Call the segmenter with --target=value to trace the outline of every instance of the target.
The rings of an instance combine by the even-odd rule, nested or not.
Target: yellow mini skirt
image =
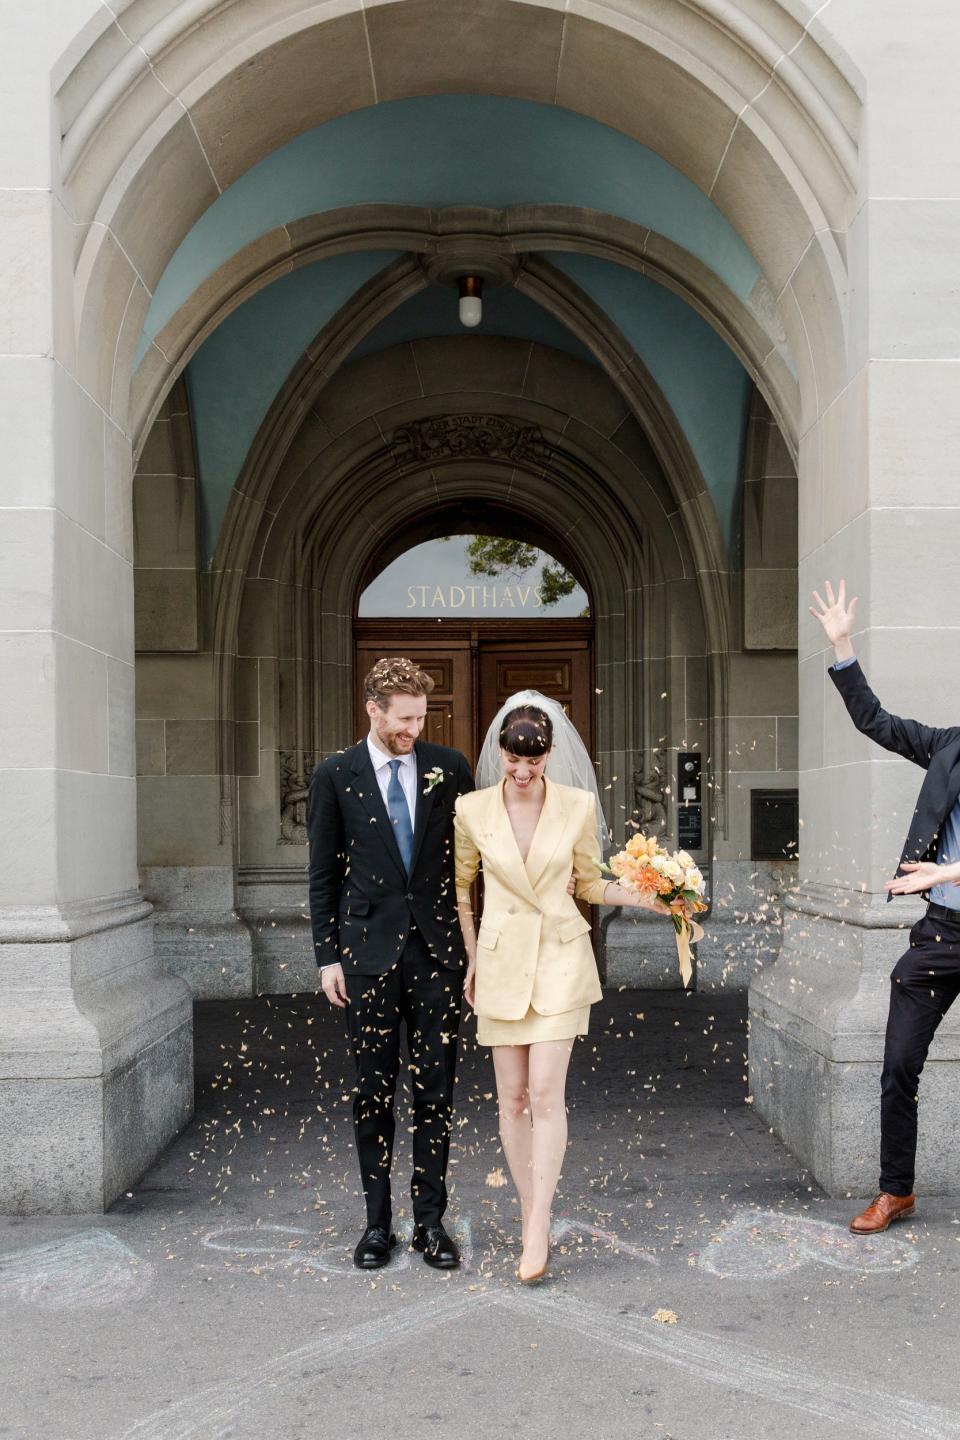
[[[527,1045],[544,1041],[560,1040],[588,1034],[590,1005],[575,1010],[549,1015],[541,1014],[530,1005],[525,1016],[517,1020],[506,1020],[477,1016],[477,1042],[482,1045]]]

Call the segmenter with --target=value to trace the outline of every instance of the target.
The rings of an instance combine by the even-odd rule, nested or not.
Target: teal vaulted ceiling
[[[732,561],[739,559],[737,541],[743,446],[751,381],[740,362],[720,336],[684,301],[657,283],[612,263],[586,255],[552,254],[550,260],[573,279],[616,323],[661,388],[690,444],[712,496]]]
[[[704,193],[651,150],[594,121],[554,106],[488,96],[448,95],[389,102],[345,115],[301,135],[251,168],[210,206],[184,239],[158,283],[145,323],[139,356],[179,308],[216,269],[259,235],[298,218],[358,204],[391,203],[432,207],[549,204],[583,207],[649,226],[705,263],[733,294],[747,303],[760,279],[759,267],[738,235]],[[395,256],[381,251],[343,255],[303,266],[271,284],[235,309],[194,355],[187,369],[198,454],[203,554],[210,559],[230,491],[258,426],[285,378],[326,321]],[[549,259],[581,287],[628,339],[662,390],[684,431],[716,503],[721,525],[735,559],[741,459],[749,378],[726,344],[684,301],[635,270],[579,254],[550,254]],[[553,316],[516,291],[491,292],[482,332],[533,340],[591,358]],[[359,354],[423,336],[460,332],[451,292],[431,288],[399,308],[363,340]]]
[[[256,432],[289,372],[324,325],[361,285],[396,257],[381,251],[346,254],[304,267],[274,282],[233,311],[197,351],[186,370],[200,486],[199,501],[201,553],[207,564],[211,563],[230,494]]]
[[[723,214],[694,184],[647,147],[595,121],[555,106],[490,96],[442,95],[394,101],[353,112],[303,133],[255,165],[221,195],[196,222],[175,253],[156,288],[143,331],[152,339],[176,310],[219,265],[266,231],[304,216],[358,204],[389,203],[442,207],[464,204],[499,208],[528,203],[578,205],[647,225],[681,245],[708,265],[738,297],[746,300],[760,276],[759,266]]]

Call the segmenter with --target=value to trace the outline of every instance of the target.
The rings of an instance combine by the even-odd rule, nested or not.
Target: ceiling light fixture
[[[468,328],[474,328],[480,323],[482,316],[482,298],[483,280],[475,275],[463,275],[458,280],[459,306],[459,318],[462,325]]]

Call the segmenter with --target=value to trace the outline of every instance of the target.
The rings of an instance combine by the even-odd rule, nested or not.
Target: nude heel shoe
[[[539,1270],[525,1276],[521,1273],[519,1264],[515,1272],[516,1278],[521,1284],[529,1285],[538,1283],[544,1279],[548,1271],[551,1258],[551,1248],[548,1238],[547,1255],[543,1265]]]

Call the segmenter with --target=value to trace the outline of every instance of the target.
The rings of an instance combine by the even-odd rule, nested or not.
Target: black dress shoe
[[[358,1268],[368,1270],[382,1267],[389,1262],[391,1250],[398,1244],[395,1234],[382,1227],[370,1226],[365,1231],[354,1252],[354,1265]]]
[[[411,1240],[411,1248],[422,1253],[427,1264],[435,1268],[450,1269],[458,1267],[460,1263],[460,1253],[455,1243],[441,1224],[434,1226],[423,1226],[416,1223]]]

